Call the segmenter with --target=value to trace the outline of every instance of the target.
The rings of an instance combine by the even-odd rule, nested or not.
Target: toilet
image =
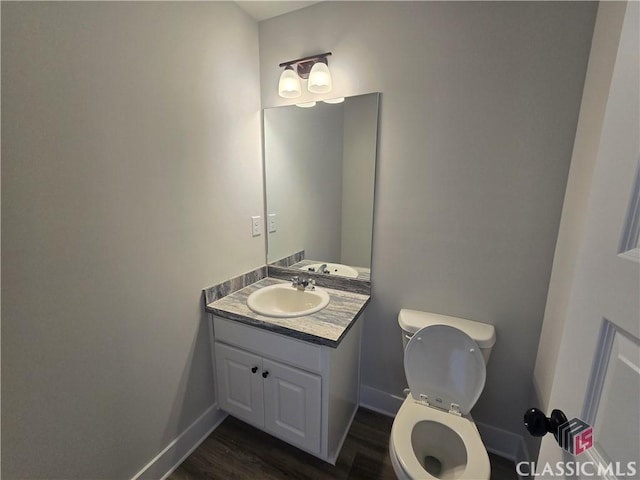
[[[478,480],[490,480],[490,465],[488,455],[477,428],[469,413],[483,390],[486,376],[486,365],[495,341],[495,328],[491,325],[454,317],[406,309],[402,309],[398,316],[403,336],[405,372],[410,391],[394,419],[389,444],[390,456],[395,473],[399,479]]]

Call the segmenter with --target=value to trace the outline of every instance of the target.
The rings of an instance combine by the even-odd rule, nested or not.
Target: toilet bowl
[[[490,480],[489,458],[476,426],[469,412],[483,391],[486,375],[485,365],[495,341],[495,331],[493,326],[463,319],[402,309],[399,316],[405,347],[404,365],[410,393],[403,403],[394,420],[389,445],[390,456],[395,473],[399,479],[478,480]]]
[[[389,447],[392,464],[397,477],[402,480],[416,479],[429,480],[433,479],[444,480],[488,480],[490,476],[490,465],[488,455],[475,424],[469,416],[458,416],[433,408],[426,407],[409,396],[404,401],[393,423]]]

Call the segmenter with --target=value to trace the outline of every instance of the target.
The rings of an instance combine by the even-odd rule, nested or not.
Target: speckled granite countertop
[[[284,284],[289,283],[284,281],[272,278],[265,278],[253,284],[206,305],[206,311],[222,317],[291,337],[317,344],[333,347],[337,347],[346,333],[360,315],[370,300],[368,295],[354,293],[322,287],[330,296],[329,305],[322,310],[311,315],[289,318],[268,317],[256,313],[247,306],[247,299],[250,294],[263,287],[280,283]]]

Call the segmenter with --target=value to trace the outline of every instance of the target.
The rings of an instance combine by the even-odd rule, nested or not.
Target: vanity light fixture
[[[331,91],[332,87],[332,78],[327,64],[320,62],[314,64],[309,74],[308,83],[308,90],[313,93],[327,93]]]
[[[331,91],[332,87],[332,81],[327,58],[332,53],[330,52],[319,54],[306,57],[281,63],[278,67],[285,68],[280,77],[279,84],[279,95],[284,98],[298,98],[301,94],[300,79],[308,79],[308,83],[307,87],[310,93],[326,93]]]
[[[298,98],[301,94],[301,87],[300,80],[298,76],[291,66],[288,66],[282,73],[279,82],[279,95],[284,98]]]
[[[324,103],[331,104],[339,104],[344,102],[345,100],[345,98],[343,97],[340,97],[336,98],[323,100]]]
[[[303,108],[310,108],[315,106],[317,102],[313,101],[312,102],[308,102],[296,104],[296,106]]]

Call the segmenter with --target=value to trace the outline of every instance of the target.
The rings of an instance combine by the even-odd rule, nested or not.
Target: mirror
[[[267,249],[267,263],[294,270],[293,274],[309,271],[364,280],[370,280],[372,226],[377,138],[379,93],[347,97],[342,103],[317,102],[311,109],[294,106],[277,107],[263,110],[264,134]],[[323,271],[318,268],[325,264]]]

